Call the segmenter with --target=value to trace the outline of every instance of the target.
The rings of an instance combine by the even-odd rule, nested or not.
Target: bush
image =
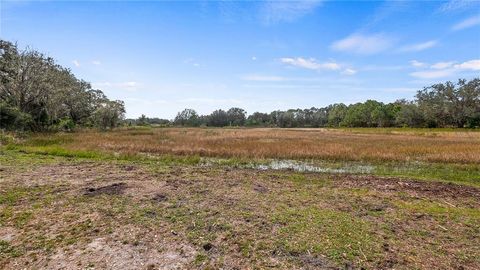
[[[74,130],[75,126],[75,124],[73,120],[69,118],[63,118],[65,119],[61,119],[57,126],[57,129],[61,131],[65,131],[69,132]]]
[[[0,128],[7,130],[17,130],[21,131],[30,130],[33,123],[33,119],[31,115],[21,112],[18,108],[10,106],[7,104],[2,102],[0,105]]]
[[[0,146],[2,145],[6,145],[11,144],[15,142],[15,139],[13,135],[7,134],[3,132],[1,132],[0,135]]]

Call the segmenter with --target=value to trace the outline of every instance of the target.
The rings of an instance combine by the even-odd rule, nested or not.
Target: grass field
[[[37,134],[0,146],[0,268],[12,269],[344,269],[480,269],[480,131],[409,129],[231,129],[130,128],[109,132],[83,131],[65,134]]]
[[[32,144],[45,146],[60,143],[73,150],[111,152],[133,155],[140,153],[156,154],[193,155],[214,157],[241,158],[315,159],[357,161],[420,161],[450,163],[480,163],[480,132],[463,131],[459,132],[442,132],[416,129],[398,130],[378,129],[348,129],[344,130],[312,129],[221,129],[146,128],[142,129],[123,129],[112,132],[99,133],[92,131],[59,135],[53,137],[40,135],[32,140]]]

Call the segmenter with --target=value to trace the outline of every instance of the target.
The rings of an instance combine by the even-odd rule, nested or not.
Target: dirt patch
[[[268,188],[259,184],[256,184],[253,189],[254,189],[254,191],[261,193],[266,193],[268,192]]]
[[[168,200],[167,196],[166,194],[158,193],[153,196],[152,200],[156,202],[163,202]]]
[[[407,192],[413,194],[430,196],[435,197],[464,198],[469,197],[480,201],[480,188],[455,184],[430,181],[407,180],[402,178],[384,177],[356,175],[332,175],[335,186],[354,188],[368,188],[384,192]]]
[[[112,195],[118,195],[123,194],[125,189],[127,188],[127,184],[122,182],[120,183],[116,183],[109,185],[96,188],[92,187],[89,187],[85,189],[84,195],[90,196],[103,195],[101,194]]]
[[[185,269],[193,258],[195,252],[191,247],[183,245],[173,245],[166,243],[161,243],[162,241],[158,239],[154,246],[141,244],[139,245],[123,244],[104,238],[96,238],[80,250],[75,250],[71,248],[65,251],[60,250],[50,257],[46,265],[45,269],[73,269],[77,268],[86,269],[159,269],[165,270],[176,269]],[[153,248],[160,243],[159,248]]]

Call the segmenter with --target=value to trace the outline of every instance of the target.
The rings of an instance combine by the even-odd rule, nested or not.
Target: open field
[[[182,129],[178,128],[158,129],[143,128],[101,132],[87,131],[69,134],[42,134],[0,147],[0,268],[11,269],[219,269],[466,269],[480,269],[480,133],[471,131],[406,129]],[[270,165],[281,160],[310,164],[305,171],[297,171],[297,166],[282,170]],[[308,171],[310,167],[321,169]]]
[[[31,141],[32,146],[46,146],[61,143],[65,148],[73,150],[111,152],[134,155],[141,153],[156,154],[193,155],[217,157],[299,159],[318,159],[356,161],[424,161],[431,162],[476,164],[480,163],[480,132],[467,131],[447,132],[432,131],[419,129],[394,130],[382,129],[376,132],[372,129],[253,129],[232,129],[168,128],[145,128],[143,129],[121,129],[114,132],[106,132],[102,133],[90,131],[52,136],[39,135]]]

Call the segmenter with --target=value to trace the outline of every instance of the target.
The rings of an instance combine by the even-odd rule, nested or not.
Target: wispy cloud
[[[462,10],[469,8],[473,5],[478,4],[477,1],[473,0],[451,0],[441,5],[438,10],[441,12],[452,12]]]
[[[77,60],[73,60],[72,63],[77,67],[81,66],[80,65],[79,61]]]
[[[393,39],[383,34],[373,34],[369,35],[361,34],[353,34],[343,39],[336,41],[330,46],[332,50],[349,52],[361,54],[373,54],[381,52],[391,47],[393,43]]]
[[[101,65],[101,62],[98,60],[93,60],[92,63],[94,65]]]
[[[357,73],[357,71],[351,68],[346,68],[343,72],[342,70],[342,74],[349,75],[353,75]]]
[[[263,4],[260,12],[261,20],[266,24],[273,24],[281,22],[291,22],[300,18],[312,12],[321,5],[322,1],[318,0],[302,0],[298,1],[268,1]]]
[[[456,64],[453,62],[440,62],[433,65],[428,68],[430,69],[410,73],[410,75],[417,78],[428,79],[433,79],[446,77],[451,76],[458,73],[466,71],[476,71],[480,70],[480,59],[474,59],[472,60],[466,61],[462,63]]]
[[[385,20],[391,19],[395,13],[404,11],[408,11],[411,4],[411,1],[383,1],[376,9],[370,17],[365,25],[360,29],[365,31],[369,29],[373,26],[377,25]]]
[[[464,29],[478,25],[480,25],[480,16],[475,16],[466,19],[460,22],[459,22],[451,27],[451,30],[456,31],[462,30]]]
[[[345,66],[334,61],[322,62],[317,61],[315,58],[308,58],[308,59],[300,57],[294,58],[281,58],[280,61],[284,64],[291,66],[312,70],[319,71],[327,70],[330,71],[341,71],[340,73],[344,75],[353,75],[357,73],[357,70],[347,66]]]
[[[422,67],[426,65],[427,64],[416,60],[411,60],[410,63],[413,67]]]
[[[458,69],[473,70],[475,71],[480,70],[480,59],[474,59],[476,60],[472,60],[464,62],[463,63],[454,65],[454,68]]]
[[[452,69],[448,69],[446,70],[433,70],[419,71],[411,73],[409,74],[412,76],[418,78],[427,79],[431,79],[438,78],[447,77],[454,74],[456,70]]]
[[[430,66],[433,69],[445,69],[450,67],[456,62],[450,61],[452,62],[439,62],[434,64]]]
[[[438,42],[435,40],[430,40],[424,42],[408,45],[403,47],[398,50],[401,52],[415,52],[425,50],[433,47],[437,45]]]
[[[306,59],[301,57],[296,57],[298,58],[281,58],[280,61],[285,64],[302,68],[314,70],[338,70],[342,67],[337,63],[333,62],[327,62],[321,63],[317,62],[317,60],[313,58]]]

